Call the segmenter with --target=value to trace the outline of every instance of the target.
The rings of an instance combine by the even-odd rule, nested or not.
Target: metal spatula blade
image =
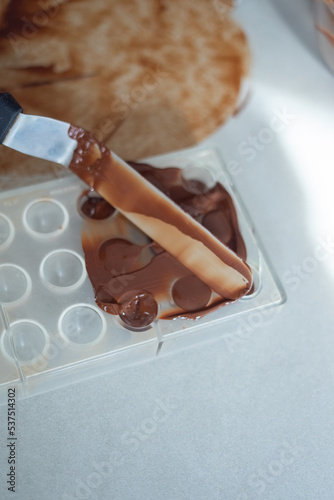
[[[65,122],[46,117],[22,114],[22,109],[10,93],[0,93],[0,143],[10,148],[25,154],[57,163],[62,165],[67,168],[71,161],[74,152],[78,145],[77,141],[69,137],[68,132],[70,124]]]

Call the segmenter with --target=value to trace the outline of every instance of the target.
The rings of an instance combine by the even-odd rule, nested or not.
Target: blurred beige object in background
[[[180,149],[194,145],[212,133],[235,112],[241,85],[249,71],[250,53],[244,31],[231,19],[232,0],[183,0],[128,0],[107,2],[100,0],[6,0],[0,6],[0,65],[1,77],[0,90],[12,93],[26,113],[48,116],[86,128],[124,159],[132,160]],[[0,190],[19,182],[24,183],[54,174],[50,165],[1,148],[0,163]]]
[[[329,68],[334,72],[334,0],[314,0],[314,11],[315,23],[317,34],[317,39],[319,48],[322,55]]]

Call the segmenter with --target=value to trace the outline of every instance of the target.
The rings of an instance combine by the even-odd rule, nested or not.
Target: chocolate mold
[[[22,365],[31,365],[37,362],[42,358],[47,356],[47,352],[49,344],[49,337],[44,327],[36,322],[25,320],[18,320],[20,321],[13,322],[8,329],[2,332],[1,339],[1,348],[5,356],[10,360],[18,363]]]
[[[208,191],[210,189],[215,185],[216,181],[215,176],[208,166],[204,165],[195,162],[191,162],[182,169],[182,178],[184,182],[186,188],[190,191],[194,193],[202,193],[202,191],[198,189],[197,185],[200,183],[204,185]]]
[[[86,278],[85,262],[83,258],[75,252],[67,249],[60,249],[49,253],[43,260],[40,267],[40,275],[45,284],[53,289],[57,289],[60,291],[72,291],[80,286]]]
[[[249,293],[240,298],[241,301],[249,300],[254,298],[261,291],[262,283],[261,276],[259,271],[260,270],[255,267],[251,265],[250,266],[252,272],[253,280],[253,284],[251,289]]]
[[[8,247],[11,243],[14,237],[15,232],[14,227],[11,221],[6,215],[2,214],[0,214],[0,251]]]
[[[13,305],[20,301],[24,300],[24,298],[28,296],[31,290],[31,279],[27,272],[20,266],[12,264],[4,264],[0,266],[0,304],[5,305]]]
[[[83,347],[88,347],[97,344],[103,337],[106,331],[106,320],[98,309],[88,304],[81,303],[69,307],[60,315],[58,324],[61,337],[71,345]]]
[[[156,312],[152,307],[152,323],[142,328],[134,328],[126,324],[122,316],[108,314],[96,305],[92,286],[87,275],[81,238],[84,225],[92,222],[99,232],[107,225],[110,229],[110,237],[122,238],[147,247],[147,254],[143,255],[143,266],[151,253],[150,239],[134,226],[122,224],[122,215],[104,204],[96,194],[88,190],[86,185],[73,175],[0,194],[0,367],[0,403],[6,402],[7,387],[17,386],[19,395],[23,397],[49,390],[95,374],[121,367],[126,364],[152,358],[161,352],[168,352],[172,345],[183,347],[184,339],[191,345],[199,332],[198,339],[206,339],[214,331],[218,336],[222,329],[213,329],[214,325],[228,320],[231,329],[240,315],[283,303],[284,294],[264,256],[245,209],[215,150],[193,149],[144,160],[159,168],[174,166],[182,168],[182,178],[187,187],[196,191],[199,183],[209,189],[218,181],[227,189],[234,201],[240,228],[247,250],[247,262],[253,270],[254,287],[249,295],[216,310],[196,321],[189,319],[162,320],[155,318]],[[172,282],[167,301],[159,301],[157,316],[174,306],[177,299],[177,287],[183,284],[176,279]]]
[[[41,237],[48,237],[56,236],[66,229],[69,221],[69,216],[67,211],[62,204],[55,200],[45,198],[30,203],[26,208],[23,215],[23,222],[28,231],[29,231],[36,236]]]

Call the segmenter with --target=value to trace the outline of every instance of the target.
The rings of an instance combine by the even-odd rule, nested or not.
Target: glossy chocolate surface
[[[126,325],[137,328],[147,326],[158,316],[165,319],[177,317],[198,318],[232,300],[217,296],[208,285],[192,273],[174,257],[144,234],[139,245],[137,236],[133,236],[133,226],[127,219],[110,209],[110,205],[99,197],[92,195],[80,206],[86,220],[83,231],[83,245],[88,273],[94,288],[96,301],[100,308],[109,313],[119,315]],[[130,162],[133,168],[167,195],[242,259],[246,260],[246,248],[238,226],[237,215],[230,195],[219,183],[209,189],[198,181],[190,182],[183,179],[181,169],[176,167],[160,169],[147,164]],[[159,302],[164,304],[164,311],[159,313]],[[111,226],[117,227],[117,231],[111,231]]]

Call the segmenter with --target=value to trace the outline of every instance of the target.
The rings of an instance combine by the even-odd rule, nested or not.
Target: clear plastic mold
[[[224,328],[213,328],[218,324],[227,324],[229,333],[236,327],[238,319],[247,315],[255,325],[262,310],[284,303],[284,294],[264,254],[248,215],[225,169],[222,161],[215,150],[196,148],[144,160],[160,168],[172,166],[183,168],[183,182],[195,189],[198,180],[209,189],[218,181],[230,192],[236,206],[240,228],[247,248],[247,261],[253,271],[254,285],[250,293],[238,301],[220,308],[198,320],[184,319],[165,320],[157,319],[145,328],[131,328],[118,316],[111,315],[96,307],[92,286],[87,276],[81,240],[81,233],[85,218],[80,211],[82,196],[87,186],[72,174],[54,181],[0,193],[0,403],[5,403],[8,387],[16,386],[22,398],[81,380],[87,377],[148,359],[224,334]],[[116,235],[119,216],[116,212],[96,224],[109,224]],[[134,227],[130,236],[139,244],[145,244],[145,236]],[[159,304],[159,313],[173,304],[172,296],[168,304]]]

